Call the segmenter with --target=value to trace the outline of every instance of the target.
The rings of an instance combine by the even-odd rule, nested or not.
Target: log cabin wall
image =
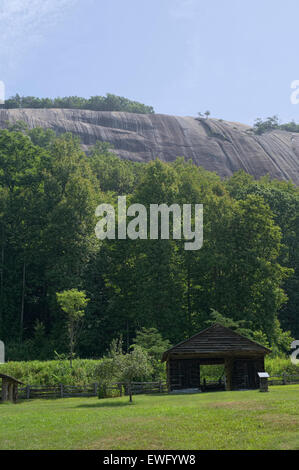
[[[18,380],[14,378],[7,375],[3,374],[0,373],[0,380],[2,380],[2,387],[1,400],[2,402],[9,401],[15,403],[17,402],[18,394],[18,385],[20,385],[23,383]]]
[[[259,379],[257,373],[264,371],[264,357],[254,359],[237,359],[234,361],[232,378],[233,376],[232,385],[232,390],[245,389],[255,389],[259,388]]]
[[[198,388],[200,385],[200,361],[197,359],[173,359],[168,362],[168,382],[170,390],[178,389],[191,388]]]
[[[224,359],[214,358],[208,359],[204,358],[182,359],[169,359],[167,362],[167,381],[169,391],[191,388],[200,388],[201,384],[200,379],[200,365],[207,365],[224,364],[226,381],[226,390],[259,389],[259,381],[257,373],[264,371],[264,357],[254,358],[240,358],[231,356]]]

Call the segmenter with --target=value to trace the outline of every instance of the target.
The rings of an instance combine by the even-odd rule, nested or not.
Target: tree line
[[[266,132],[268,132],[274,130],[283,130],[285,131],[298,133],[299,131],[299,124],[298,124],[293,120],[289,122],[285,123],[281,123],[277,115],[274,115],[269,117],[265,119],[257,118],[254,123],[253,130],[255,134],[260,135]]]
[[[74,289],[84,292],[89,300],[80,327],[77,354],[88,359],[103,356],[114,338],[122,337],[124,350],[129,351],[137,332],[145,328],[155,328],[166,342],[174,344],[206,327],[208,322],[220,319],[232,326],[245,329],[256,339],[280,352],[288,352],[290,336],[299,337],[299,323],[297,308],[299,301],[299,189],[290,182],[271,180],[266,176],[257,181],[242,171],[222,181],[217,175],[180,158],[170,164],[155,160],[145,164],[122,160],[109,151],[109,144],[98,143],[88,155],[83,152],[78,138],[68,134],[58,136],[51,130],[36,129],[19,131],[12,128],[0,131],[0,338],[5,341],[8,359],[52,359],[56,353],[69,353],[67,324],[59,306],[59,293]],[[153,204],[204,204],[204,244],[200,251],[184,251],[184,240],[97,240],[94,230],[96,224],[95,209],[100,203],[108,203],[117,206],[118,195],[127,195],[128,203]]]
[[[3,106],[4,109],[27,108],[31,108],[35,109],[44,108],[50,109],[51,108],[80,109],[98,111],[120,111],[132,113],[149,114],[154,113],[154,108],[138,102],[130,100],[124,97],[118,96],[113,94],[107,93],[106,96],[93,96],[89,98],[85,98],[76,96],[49,98],[41,98],[30,96],[21,96],[18,94],[6,100]]]

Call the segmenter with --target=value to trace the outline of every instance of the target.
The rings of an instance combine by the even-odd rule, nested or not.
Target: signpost
[[[258,372],[258,374],[260,381],[260,392],[268,392],[268,382],[269,374],[266,372]]]

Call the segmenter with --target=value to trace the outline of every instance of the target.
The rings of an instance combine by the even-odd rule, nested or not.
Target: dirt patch
[[[292,427],[293,428],[298,429],[299,427],[299,416],[297,416],[286,414],[267,414],[262,417],[263,422],[268,423],[276,427],[277,426],[278,427],[287,426],[287,430],[290,431]]]

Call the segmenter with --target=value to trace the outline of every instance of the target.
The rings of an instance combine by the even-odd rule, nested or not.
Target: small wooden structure
[[[0,379],[2,379],[2,402],[9,401],[15,403],[17,402],[18,392],[18,385],[23,384],[23,383],[16,379],[10,376],[3,374],[0,373]]]
[[[269,374],[266,372],[258,372],[258,374],[260,382],[260,392],[268,392],[268,384]]]
[[[271,352],[271,350],[217,323],[171,348],[165,352],[162,357],[162,362],[166,360],[167,368],[167,382],[169,391],[182,389],[200,388],[200,366],[203,365],[223,364],[225,369],[225,390],[252,389],[259,389],[259,381],[258,372],[264,371],[264,357]]]

